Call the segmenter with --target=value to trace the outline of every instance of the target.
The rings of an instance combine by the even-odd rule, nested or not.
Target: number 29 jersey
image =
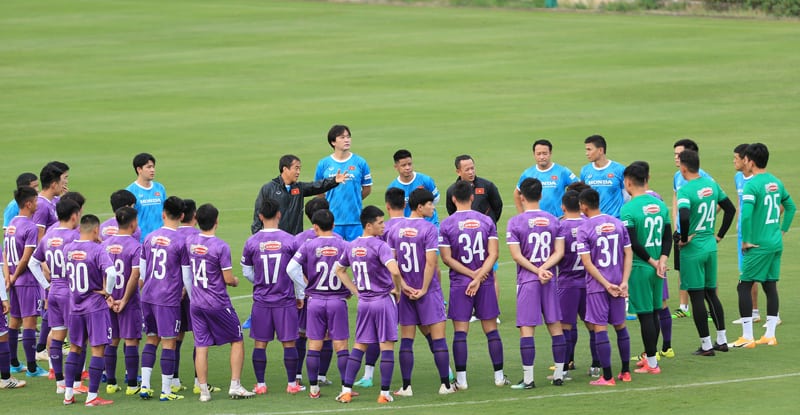
[[[578,230],[578,255],[590,254],[592,262],[597,268],[602,276],[612,284],[618,284],[622,282],[624,266],[624,248],[631,246],[627,230],[619,220],[607,214],[602,214],[589,218],[587,218]],[[587,272],[586,277],[586,283],[587,293],[605,292],[605,288]]]
[[[439,247],[450,247],[452,258],[460,262],[471,270],[477,270],[482,266],[488,256],[488,243],[490,239],[498,239],[496,225],[489,216],[471,210],[469,211],[457,211],[443,221],[440,226]],[[467,286],[472,281],[471,277],[463,275],[450,269],[450,286]],[[489,276],[481,285],[494,284],[494,271],[490,271]]]

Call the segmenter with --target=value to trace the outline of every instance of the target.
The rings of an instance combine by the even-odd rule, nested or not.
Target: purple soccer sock
[[[156,357],[156,352],[157,346],[150,344],[145,344],[142,352],[141,363],[142,368],[153,368],[155,363]]]
[[[10,378],[10,352],[7,341],[2,341],[4,342],[0,342],[0,378],[5,379]]]
[[[126,372],[128,381],[128,386],[135,387],[137,386],[137,378],[139,362],[138,346],[125,346],[124,348]]]
[[[50,358],[55,376],[56,380],[59,381],[64,380],[63,365],[63,341],[52,339],[49,351]]]
[[[178,340],[176,341],[175,356],[175,362],[174,367],[173,378],[179,378],[179,372],[181,356],[181,348],[183,341]]]
[[[431,353],[435,353],[434,342],[430,333],[429,332],[426,336],[425,334],[425,338],[428,344]]]
[[[332,359],[333,353],[332,340],[324,340],[322,346],[320,353],[320,357],[319,376],[326,376],[330,366]]]
[[[75,381],[76,373],[80,380],[81,370],[80,353],[77,353],[70,351],[67,356],[64,369],[64,377],[67,382]],[[71,386],[68,382],[67,386]]]
[[[668,307],[664,307],[664,308],[658,311],[659,315],[660,329],[662,334],[663,344],[663,350],[665,351],[671,347],[672,330],[673,324],[670,311]]]
[[[288,348],[284,348],[284,363],[287,375],[287,382],[292,382],[296,380],[296,375],[298,363],[298,355],[296,347],[290,347]]]
[[[17,366],[20,364],[18,357],[19,329],[8,328],[8,339],[10,364]]]
[[[371,366],[376,366],[377,361],[380,354],[380,348],[378,343],[367,344],[367,349],[365,353],[365,364]]]
[[[39,340],[36,346],[36,351],[39,352],[45,350],[47,347],[47,338],[51,330],[47,318],[43,317],[41,321],[40,332]]]
[[[574,361],[576,359],[574,358],[576,345],[578,341],[579,336],[579,332],[576,326],[573,326],[570,331],[569,346],[569,352],[568,361]]]
[[[337,366],[339,371],[340,377],[343,381],[346,370],[348,357],[349,357],[349,351],[346,349],[337,352]]]
[[[175,357],[175,353],[174,349],[166,349],[162,348],[162,352],[160,362],[161,367],[162,371],[162,375],[170,375],[170,376],[174,373]]]
[[[394,350],[386,350],[381,352],[380,372],[381,374],[381,391],[389,391],[390,389],[394,366]]]
[[[318,381],[318,376],[320,361],[320,351],[312,350],[308,350],[306,354],[306,364],[308,380],[310,385],[317,385]]]
[[[361,363],[364,356],[364,352],[358,349],[354,349],[350,353],[348,359],[345,375],[343,379],[343,385],[346,387],[352,387],[356,375],[360,369]]]
[[[35,355],[36,353],[36,333],[35,329],[23,329],[22,334],[22,344],[26,359],[28,370],[30,372],[35,372],[37,367]]]
[[[462,331],[455,331],[453,339],[453,357],[456,371],[461,372],[466,371],[468,354],[467,339],[467,333]]]
[[[552,337],[552,348],[553,358],[555,363],[567,363],[566,359],[567,357],[567,347],[565,337],[564,335],[557,335]]]
[[[565,350],[564,361],[566,365],[571,360],[573,349],[574,351],[574,345],[572,341],[572,330],[564,330],[563,334],[565,341]],[[567,368],[565,365],[565,371]]]
[[[82,379],[83,370],[82,369],[85,365],[87,353],[86,355],[86,347],[85,347],[81,349],[81,353],[79,355],[79,359],[78,363],[79,365],[79,369],[75,375],[74,380],[76,382],[80,382]]]
[[[590,335],[589,342],[590,350],[592,358],[592,367],[600,367],[600,362],[596,346],[596,333],[593,331],[589,331],[589,337]]]
[[[302,368],[303,362],[306,357],[307,351],[307,337],[303,336],[299,336],[295,343],[295,346],[298,352],[298,362],[296,375],[302,375]]]
[[[446,385],[449,389],[449,352],[445,338],[432,340],[434,360],[440,377],[440,381]]]
[[[616,331],[617,337],[617,344],[622,366],[622,372],[630,372],[629,365],[631,353],[629,333],[626,326],[621,329]]]
[[[399,361],[403,386],[405,388],[411,384],[411,378],[414,365],[414,360],[413,345],[414,339],[410,338],[402,338],[399,353]],[[383,366],[381,366],[381,370],[383,370]],[[382,352],[382,358],[384,352]],[[382,359],[382,365],[383,363],[383,357]]]
[[[90,360],[89,369],[89,393],[97,393],[101,382],[102,375],[104,368],[104,358],[97,356],[92,356]]]
[[[267,364],[267,360],[266,351],[264,348],[254,348],[252,354],[252,361],[256,379],[257,383],[265,383],[265,373]]]
[[[535,342],[534,337],[520,337],[520,349],[522,365],[525,366],[533,366],[535,359]]]
[[[595,332],[595,345],[601,367],[603,368],[604,373],[604,377],[606,380],[610,379],[611,357],[611,347],[607,331],[600,332]],[[606,371],[608,369],[609,377],[607,378],[605,377]]]
[[[104,361],[105,369],[107,377],[107,383],[111,385],[117,384],[116,380],[116,376],[117,356],[118,346],[106,345],[104,353]]]
[[[502,340],[501,339],[498,330],[494,330],[486,334],[488,344],[490,359],[492,361],[493,367],[495,371],[502,370],[503,368],[503,361],[504,361]]]

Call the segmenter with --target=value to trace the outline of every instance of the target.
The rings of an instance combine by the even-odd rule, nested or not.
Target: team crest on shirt
[[[114,226],[109,226],[105,228],[104,227],[103,232],[102,232],[104,236],[113,236],[117,235],[118,231],[118,227]]]
[[[483,188],[475,188],[474,194],[481,195],[485,194],[485,189]]]
[[[540,227],[545,227],[549,226],[550,223],[549,219],[545,218],[532,218],[528,219],[528,224],[529,228]]]
[[[400,228],[399,231],[399,237],[402,238],[406,237],[407,238],[412,238],[417,236],[419,231],[415,228],[411,227],[409,228]]]
[[[6,230],[6,234],[9,236],[14,236],[16,232],[16,227],[14,226],[9,226]]]
[[[114,244],[106,247],[106,251],[110,254],[114,255],[118,255],[122,253],[123,251],[123,246],[119,244]]]
[[[480,221],[479,221],[475,219],[470,219],[463,221],[459,221],[458,224],[459,230],[470,229],[478,229],[480,226]]]
[[[259,250],[262,251],[276,251],[281,249],[282,245],[283,244],[279,241],[268,241],[264,242],[259,243]]]
[[[72,251],[68,252],[68,259],[71,260],[80,261],[84,261],[87,257],[86,251],[82,251],[78,250],[79,251]]]
[[[551,178],[551,180],[556,181],[558,180],[558,176],[556,175],[552,175]]]
[[[769,193],[773,193],[778,191],[778,184],[774,182],[772,182],[765,185],[765,190]]]
[[[614,178],[614,174],[612,173],[608,173],[607,176],[609,179],[613,179]]]
[[[298,188],[292,188],[290,192],[291,195],[299,195],[300,193],[300,189]]]
[[[661,210],[660,206],[657,204],[649,204],[643,207],[643,213],[646,214],[659,214]]]
[[[161,195],[161,193],[157,191],[153,194],[157,197],[160,197]]]
[[[57,248],[63,246],[63,239],[60,237],[54,237],[48,239],[46,245],[49,248]]]
[[[597,235],[601,235],[605,233],[612,233],[616,230],[616,226],[612,223],[607,222],[599,225],[595,227],[595,231]]]
[[[170,245],[172,240],[168,237],[164,236],[157,236],[152,239],[151,244],[157,246],[166,247]]]
[[[204,245],[200,244],[191,244],[190,247],[190,253],[194,255],[200,255],[198,256],[206,255],[208,252],[208,247]]]
[[[352,165],[350,165],[349,167],[348,165],[348,170],[353,171],[357,170],[356,169],[356,167]]]
[[[338,256],[338,250],[336,247],[328,246],[322,246],[324,247],[320,247],[316,248],[315,253],[316,257],[331,257]]]
[[[697,191],[697,194],[698,198],[705,198],[711,196],[713,193],[713,189],[710,187],[705,187]]]
[[[366,257],[367,255],[367,248],[363,247],[353,247],[350,254],[356,257]]]

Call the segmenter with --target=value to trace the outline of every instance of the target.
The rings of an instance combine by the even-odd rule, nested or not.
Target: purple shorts
[[[69,325],[69,341],[73,344],[82,346],[87,343],[92,347],[110,344],[111,340],[111,326],[109,312],[106,310],[99,310],[83,314],[71,314]]]
[[[307,309],[307,321],[306,336],[312,340],[324,340],[327,333],[331,340],[347,340],[350,336],[348,310],[347,301],[343,298],[314,297],[309,299],[306,303]]]
[[[398,321],[397,306],[391,294],[368,301],[359,298],[357,309],[356,330],[356,342],[363,344],[379,343],[393,341],[397,341],[398,337]]]
[[[581,320],[585,320],[586,304],[586,291],[585,287],[581,288],[575,287],[570,287],[568,288],[561,288],[557,289],[557,295],[561,310],[562,322],[574,326],[577,324],[577,317],[580,316]]]
[[[470,320],[474,312],[475,317],[481,320],[488,320],[497,318],[500,314],[496,293],[493,282],[481,284],[475,296],[471,297],[466,294],[466,286],[450,286],[450,298],[448,312],[448,318],[455,321],[462,321],[466,322]]]
[[[168,306],[158,305],[142,302],[141,304],[143,316],[145,333],[148,335],[156,335],[163,338],[173,338],[177,337],[181,329],[181,325],[180,306]]]
[[[561,310],[558,302],[556,285],[553,281],[546,284],[542,284],[538,281],[532,281],[517,286],[517,327],[527,326],[529,327],[542,325],[543,321],[542,317],[544,314],[544,323],[551,324],[561,322]]]
[[[117,339],[141,339],[143,324],[143,318],[140,304],[137,300],[137,303],[129,302],[120,314],[110,310],[109,309],[112,332],[112,338]]]
[[[404,294],[401,295],[398,307],[399,323],[403,326],[429,325],[445,321],[446,317],[442,290],[428,291],[423,297],[417,300],[411,300]]]
[[[299,333],[303,334],[306,333],[307,327],[307,316],[308,302],[310,299],[310,297],[306,297],[306,301],[304,303],[302,308],[297,310],[298,325],[299,329]]]
[[[190,315],[190,301],[188,295],[182,299],[181,304],[181,332],[188,332],[192,331],[192,327]]]
[[[193,323],[193,333],[196,347],[207,347],[217,345],[222,345],[236,342],[243,341],[242,329],[238,316],[233,308],[225,308],[210,310],[203,309],[192,306],[189,313]]]
[[[298,337],[298,332],[297,309],[295,305],[284,307],[268,307],[258,303],[254,302],[252,307],[250,337],[257,341],[267,342],[271,341],[277,337],[278,341],[284,342],[295,341]]]
[[[12,286],[9,293],[10,309],[9,316],[17,318],[21,318],[33,316],[39,316],[42,314],[44,299],[44,292],[42,288],[38,286]]]
[[[616,325],[623,324],[626,320],[625,297],[614,297],[606,292],[598,292],[596,293],[588,293],[586,297],[586,317],[585,321],[597,325]]]
[[[67,329],[69,324],[69,317],[71,309],[71,301],[69,296],[50,295],[48,299],[48,322],[52,330],[53,329]]]

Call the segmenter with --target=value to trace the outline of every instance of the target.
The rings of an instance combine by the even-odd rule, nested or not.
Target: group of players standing
[[[343,386],[336,400],[347,403],[357,394],[352,386],[371,386],[373,369],[380,357],[381,391],[377,402],[388,403],[396,396],[412,396],[413,342],[418,327],[428,341],[441,380],[440,395],[467,389],[467,337],[470,319],[479,319],[486,337],[497,387],[510,384],[503,370],[503,345],[496,325],[500,312],[495,274],[500,245],[496,225],[503,207],[496,185],[475,175],[475,161],[466,154],[454,159],[458,179],[446,192],[447,218],[439,223],[435,207],[440,194],[432,178],[414,171],[411,153],[401,149],[393,155],[398,175],[384,195],[389,218],[377,206],[361,207],[373,185],[367,161],[350,151],[350,128],[336,124],[327,135],[334,154],[319,161],[313,183],[299,182],[300,160],[290,154],[279,159],[279,176],[262,187],[255,202],[253,225],[241,259],[242,275],[254,284],[249,336],[255,341],[252,357],[257,383],[251,392],[240,384],[244,353],[242,328],[224,286],[239,284],[232,272],[230,247],[214,236],[219,211],[208,203],[196,209],[193,201],[170,197],[154,179],[156,159],[145,153],[133,159],[138,181],[111,196],[116,223],[100,225],[95,215],[81,215],[82,196],[69,192],[55,202],[57,194],[66,189],[67,166],[54,161],[42,170],[42,194],[22,185],[14,194],[19,213],[6,228],[3,255],[6,281],[11,295],[9,329],[0,326],[0,388],[15,388],[26,384],[10,376],[10,371],[47,375],[36,363],[35,328],[44,288],[49,288],[50,363],[65,404],[74,403],[74,393],[87,392],[87,407],[112,403],[96,395],[105,369],[109,393],[120,391],[115,376],[118,343],[125,339],[126,393],[148,399],[153,395],[150,382],[158,344],[162,344],[162,401],[182,399],[177,367],[184,332],[193,330],[195,347],[195,390],[205,402],[219,389],[207,384],[207,347],[231,343],[231,398],[266,393],[266,345],[276,337],[283,344],[288,394],[302,391],[302,360],[306,360],[310,397],[318,399],[334,350]],[[573,368],[579,315],[590,333],[592,385],[614,386],[608,325],[614,326],[622,367],[616,379],[630,382],[630,339],[625,325],[626,309],[639,317],[645,350],[634,372],[658,374],[660,356],[671,356],[671,321],[665,277],[674,237],[675,269],[681,268],[680,283],[691,303],[702,346],[694,354],[709,356],[728,349],[723,310],[716,293],[716,245],[732,223],[736,209],[717,183],[701,170],[696,144],[690,140],[677,141],[673,215],[657,194],[648,188],[649,165],[639,160],[626,167],[607,158],[605,138],[595,135],[584,140],[588,163],[579,176],[552,162],[552,143],[538,139],[532,147],[536,164],[523,173],[513,195],[518,214],[508,221],[506,240],[517,269],[517,310],[523,377],[512,389],[534,388],[535,327],[545,324],[552,338],[553,385],[562,386]],[[777,287],[783,233],[790,227],[796,208],[781,182],[765,170],[769,154],[763,143],[736,147],[735,165],[749,181],[740,188],[740,312],[744,335],[730,346],[777,345],[778,304]],[[761,339],[753,339],[752,283],[761,283],[767,296],[767,331]],[[346,299],[358,297],[355,345],[348,351],[350,332]],[[397,338],[403,387],[390,393]],[[448,303],[441,289],[437,255],[450,270]],[[89,388],[80,385],[84,344],[90,348]],[[452,350],[456,376],[452,377],[444,321],[453,320]],[[304,206],[314,228],[302,231],[303,197],[324,194]],[[28,371],[15,356],[21,324]],[[141,355],[141,383],[137,380],[142,323],[148,339]],[[62,369],[62,346],[69,328],[70,352]],[[714,320],[717,342],[710,342],[707,314]],[[721,226],[715,236],[717,207],[725,211]],[[365,377],[355,381],[366,354]],[[664,338],[661,352],[656,348],[660,331]],[[50,212],[47,220],[38,219],[43,208]],[[4,313],[9,303],[3,288]]]

